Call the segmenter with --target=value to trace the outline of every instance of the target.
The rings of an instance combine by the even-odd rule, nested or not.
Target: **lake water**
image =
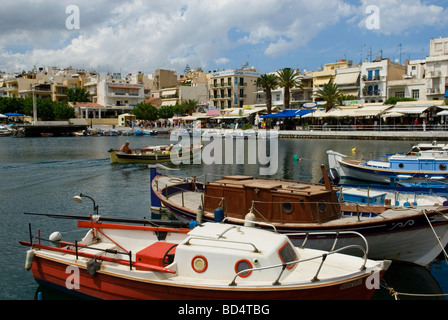
[[[80,239],[85,231],[77,231],[75,221],[25,215],[24,212],[82,215],[93,213],[93,204],[88,199],[82,204],[75,203],[71,198],[81,193],[93,197],[99,206],[99,214],[107,216],[137,218],[150,217],[149,169],[143,165],[111,165],[107,150],[120,147],[127,139],[134,148],[171,142],[168,135],[154,136],[83,137],[31,138],[0,137],[0,251],[2,255],[0,273],[0,300],[34,300],[38,292],[44,291],[47,298],[61,299],[66,297],[38,286],[30,272],[25,271],[24,264],[26,248],[19,245],[18,240],[29,240],[28,226],[31,222],[34,232],[40,227],[42,235],[48,235],[55,231],[61,231],[64,240],[71,241]],[[328,148],[351,156],[353,148],[357,147],[355,158],[408,150],[413,143],[404,141],[376,141],[331,139],[325,140],[279,139],[278,170],[274,177],[287,179],[317,182],[322,178],[320,164],[328,165],[326,154]],[[428,299],[438,299],[442,293],[448,293],[448,268],[444,259],[433,263],[426,268],[393,263],[385,278],[385,284],[400,293],[435,294]],[[179,171],[169,173],[181,176],[200,176],[207,172],[209,177],[235,174],[258,175],[259,166],[245,164],[203,165],[194,164],[175,166]],[[374,299],[393,299],[386,289],[376,291]],[[302,160],[295,161],[294,154]],[[399,298],[406,299],[406,295]]]

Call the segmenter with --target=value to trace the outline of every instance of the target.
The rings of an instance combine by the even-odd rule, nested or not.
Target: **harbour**
[[[0,300],[33,300],[40,289],[30,274],[23,269],[25,251],[16,241],[28,238],[28,223],[40,226],[45,234],[58,230],[66,240],[82,236],[71,221],[25,216],[23,212],[37,212],[81,215],[91,211],[89,202],[82,205],[72,202],[73,195],[85,194],[94,198],[101,215],[140,219],[144,217],[151,217],[150,204],[150,181],[148,168],[144,165],[110,165],[107,150],[118,147],[128,140],[133,148],[137,148],[149,145],[173,143],[166,134],[158,136],[119,136],[23,138],[3,137],[0,142],[2,152],[0,156],[0,168],[2,172],[2,182],[1,189],[4,219],[2,221],[2,241],[9,263],[2,270],[2,278],[7,279]],[[279,139],[279,166],[275,178],[316,182],[322,178],[320,164],[328,165],[326,152],[329,148],[357,157],[408,150],[413,143],[406,141],[378,141],[370,140],[321,139]],[[385,287],[391,288],[400,293],[413,293],[415,299],[443,299],[447,289],[446,263],[442,257],[426,267],[392,264],[392,268],[386,273],[384,287],[375,294],[374,299],[395,299]],[[258,166],[252,164],[222,165],[183,164],[176,166],[169,166],[179,170],[171,173],[180,177],[189,176],[201,176],[206,174],[210,176],[239,175],[258,175]],[[294,155],[298,155],[301,161],[295,160]],[[356,154],[351,153],[356,146]],[[57,293],[55,299],[61,297]],[[403,294],[400,299],[407,298]]]

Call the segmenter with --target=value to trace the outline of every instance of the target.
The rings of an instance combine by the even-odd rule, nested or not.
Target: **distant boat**
[[[130,154],[123,153],[118,150],[109,149],[111,163],[136,164],[145,164],[170,162],[174,159],[180,161],[192,159],[201,152],[202,146],[193,146],[165,145],[161,145],[157,146],[149,146],[142,148],[139,150],[135,150]]]
[[[259,221],[264,221],[274,225],[279,232],[289,234],[300,232],[320,232],[355,231],[363,235],[369,243],[369,259],[387,259],[426,265],[436,258],[448,243],[448,208],[439,203],[433,203],[433,205],[400,207],[338,203],[337,188],[330,186],[328,176],[324,185],[297,181],[255,178],[248,176],[227,176],[217,180],[202,183],[193,179],[180,178],[176,183],[172,176],[166,177],[152,172],[151,192],[161,203],[163,207],[182,219],[212,221],[220,216],[225,216],[228,222],[239,224],[238,219],[245,219],[248,214],[255,217]],[[294,243],[301,242],[301,238],[291,234]],[[347,237],[340,240],[341,245],[351,240]]]
[[[408,154],[397,154],[382,156],[383,159],[370,159],[354,160],[345,155],[331,150],[327,151],[329,164],[330,168],[337,170],[341,178],[346,178],[387,184],[404,182],[409,183],[423,183],[428,182],[441,184],[440,183],[448,183],[448,157],[446,149],[435,148],[421,149],[417,146],[411,150]]]

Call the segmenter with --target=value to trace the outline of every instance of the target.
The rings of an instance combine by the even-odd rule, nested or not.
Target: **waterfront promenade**
[[[425,141],[429,142],[434,141],[448,141],[448,131],[440,130],[429,130],[425,131],[419,130],[398,130],[394,131],[388,130],[345,130],[340,128],[339,130],[279,130],[278,133],[280,138],[298,139],[336,139],[359,140],[394,140]],[[160,134],[167,134],[174,128],[153,128]],[[112,126],[97,126],[93,125],[93,130],[100,130],[104,131],[112,129]],[[117,130],[124,131],[132,131],[133,129],[126,127],[116,127]],[[202,129],[204,131],[215,129]],[[264,129],[260,129],[257,131],[261,131]]]

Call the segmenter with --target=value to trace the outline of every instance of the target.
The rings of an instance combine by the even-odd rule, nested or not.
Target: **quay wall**
[[[414,141],[418,140],[433,141],[448,141],[448,132],[444,131],[279,131],[279,138],[302,139],[345,139],[350,140],[354,139],[359,140],[407,140]]]

